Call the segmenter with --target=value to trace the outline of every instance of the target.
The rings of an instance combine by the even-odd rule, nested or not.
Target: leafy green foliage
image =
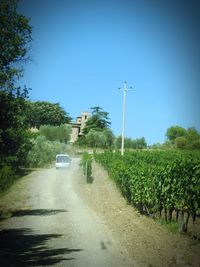
[[[195,127],[190,127],[192,128],[188,128],[186,136],[186,142],[187,148],[192,149],[200,149],[200,134],[196,129]]]
[[[21,166],[25,164],[27,151],[30,149],[29,134],[27,130],[28,127],[25,121],[24,116],[26,112],[26,101],[28,93],[26,88],[22,89],[15,86],[15,82],[23,75],[22,63],[25,61],[28,49],[28,45],[31,40],[31,28],[29,25],[28,20],[22,15],[17,13],[17,1],[13,0],[2,1],[0,1],[0,111],[1,109],[0,118],[0,123],[1,127],[0,132],[0,168],[3,168],[8,165],[8,167],[15,171]],[[6,177],[6,172],[3,171]]]
[[[46,125],[40,126],[39,133],[44,136],[45,136],[47,140],[52,141],[58,141],[62,143],[67,143],[70,139],[71,130],[71,126],[70,125],[62,124],[60,126],[56,126]]]
[[[59,142],[54,141],[54,142],[49,141],[43,136],[39,136],[34,139],[32,139],[32,148],[27,155],[27,163],[29,167],[41,167],[45,165],[50,164],[54,159],[55,161],[56,154],[64,153],[66,148],[67,147],[63,144]]]
[[[88,183],[92,182],[92,156],[88,153],[86,152],[82,154],[82,158],[80,164],[81,168],[82,167],[84,174],[86,177],[87,184]]]
[[[87,120],[86,125],[83,131],[84,135],[77,140],[75,144],[77,145],[86,146],[94,148],[109,148],[113,147],[114,137],[113,133],[109,127],[110,124],[108,116],[108,112],[104,112],[101,107],[93,107],[91,108],[92,112],[92,116]]]
[[[134,139],[129,138],[125,138],[124,141],[124,147],[127,149],[142,149],[147,148],[147,144],[144,137],[140,138]],[[121,136],[117,136],[119,137],[116,137],[114,141],[114,145],[116,149],[120,149],[121,147],[121,141],[122,137]]]
[[[1,166],[8,165],[12,166],[15,170],[18,166],[25,164],[25,160],[27,152],[30,149],[31,145],[29,141],[29,133],[27,129],[28,128],[25,122],[26,103],[25,98],[25,93],[21,94],[22,93],[18,92],[16,97],[13,93],[0,92],[0,111],[1,109],[0,118],[0,123],[1,127],[0,132],[0,162]]]
[[[101,131],[97,131],[92,129],[84,136],[83,136],[76,141],[75,145],[77,145],[94,148],[108,148],[108,149],[113,147],[114,137],[114,136],[111,130],[109,129],[105,129]]]
[[[114,138],[111,130],[110,129],[106,129],[102,131],[90,130],[88,134],[86,134],[85,138],[85,142],[89,147],[104,148],[108,148],[112,147],[113,142],[113,138]]]
[[[177,137],[182,137],[186,135],[186,131],[183,127],[177,126],[173,126],[169,128],[168,127],[166,134],[166,136],[168,139],[169,140],[173,142],[174,142]]]
[[[192,141],[196,141],[196,140],[200,139],[200,134],[195,127],[191,127],[187,129],[186,137],[187,141],[192,142]]]
[[[83,132],[85,134],[89,133],[90,130],[100,131],[108,128],[111,123],[110,122],[108,116],[109,113],[102,110],[102,108],[97,106],[98,107],[93,107],[91,108],[92,112],[92,116],[90,117],[86,123],[86,125]]]
[[[11,185],[13,181],[16,177],[15,173],[14,172],[11,168],[10,166],[3,166],[0,170],[0,193],[4,191]]]
[[[29,102],[27,103],[28,107],[28,111],[26,115],[26,120],[30,127],[36,127],[38,128],[43,125],[47,125],[58,126],[62,124],[68,123],[72,120],[71,119],[68,114],[65,111],[60,105],[59,103],[52,103],[45,101],[38,101],[34,102]]]
[[[175,139],[175,143],[176,147],[180,149],[184,149],[186,145],[187,141],[185,137],[184,136],[180,136]]]
[[[200,134],[196,129],[195,127],[188,128],[187,130],[182,127],[178,126],[173,126],[169,128],[168,127],[166,134],[168,141],[165,145],[166,148],[171,146],[172,148],[187,149],[200,149]]]
[[[22,15],[17,13],[16,8],[17,10],[17,1],[13,0],[2,0],[0,3],[0,90],[9,91],[13,91],[14,85],[15,80],[22,76],[22,72],[23,70],[20,63],[25,62],[25,57],[28,49],[27,45],[31,42],[31,32],[32,30],[30,26],[27,18]]]
[[[196,214],[200,214],[200,153],[189,152],[163,151],[142,151],[138,152],[127,152],[123,158],[119,153],[108,152],[100,154],[95,154],[95,160],[101,163],[103,167],[107,170],[110,176],[116,183],[128,201],[139,209],[139,210],[148,214],[154,214],[159,213],[160,215],[165,214],[165,220],[171,222],[172,220],[172,213],[175,212],[183,214],[187,214],[188,219],[191,214],[195,218]],[[187,230],[187,223],[186,221],[185,229]]]

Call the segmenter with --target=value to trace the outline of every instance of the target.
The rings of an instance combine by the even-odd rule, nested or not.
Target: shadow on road
[[[31,216],[46,216],[55,215],[59,213],[65,212],[69,212],[67,210],[63,209],[25,209],[21,210],[18,210],[14,211],[8,210],[0,210],[0,221],[11,218],[12,217]]]
[[[24,209],[26,210],[21,210],[13,211],[11,217],[29,216],[43,216],[56,215],[57,213],[66,212],[67,212],[67,210],[61,209],[33,209],[34,210],[28,209]]]
[[[33,233],[30,229],[26,228],[24,229],[8,229],[0,231],[0,266],[4,266],[8,267],[15,266],[36,266],[40,265],[45,266],[49,266],[64,261],[74,260],[74,253],[82,251],[82,249],[78,249],[62,248],[54,249],[47,246],[47,242],[51,239],[59,238],[62,236],[55,234],[40,234],[40,235]],[[70,254],[73,253],[73,256],[67,257],[65,256]]]

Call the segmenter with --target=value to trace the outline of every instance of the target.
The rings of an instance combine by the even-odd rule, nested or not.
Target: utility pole
[[[122,133],[121,148],[121,154],[123,157],[124,153],[124,146],[125,130],[125,121],[126,105],[126,95],[127,91],[131,90],[132,88],[133,87],[127,88],[127,84],[125,80],[124,84],[124,88],[122,89],[119,88],[119,90],[123,92],[123,109],[122,124]]]

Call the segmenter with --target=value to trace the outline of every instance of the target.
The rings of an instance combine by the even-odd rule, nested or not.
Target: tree
[[[111,129],[109,127],[111,123],[110,122],[108,116],[109,112],[104,112],[101,107],[97,106],[91,108],[92,112],[92,116],[87,120],[85,127],[83,131],[83,136],[79,138],[76,142],[77,145],[102,148],[111,148],[113,145],[114,140],[114,136]]]
[[[167,139],[173,143],[175,143],[175,139],[178,137],[182,137],[186,136],[186,131],[183,127],[177,126],[171,126],[171,127],[167,129],[166,135]]]
[[[135,139],[127,138],[127,136],[124,140],[124,144],[126,149],[142,149],[147,148],[147,144],[144,137]],[[115,147],[118,149],[122,148],[121,147],[121,136],[119,136],[115,138]]]
[[[150,148],[153,149],[162,149],[162,144],[158,142],[153,144],[152,144]]]
[[[28,96],[28,92],[26,88],[22,89],[15,86],[16,80],[20,78],[23,74],[22,63],[25,62],[29,44],[31,40],[31,33],[32,29],[29,25],[28,20],[22,15],[17,13],[17,1],[13,0],[2,0],[0,3],[0,111],[1,109],[0,118],[0,123],[1,127],[0,132],[0,162],[1,166],[5,165],[9,165],[15,169],[16,169],[25,162],[27,151],[30,149],[29,134],[27,130],[28,127],[25,121],[26,105],[26,100]]]
[[[14,82],[22,76],[23,71],[21,63],[27,60],[25,57],[27,55],[28,45],[32,39],[31,36],[32,29],[29,24],[29,20],[22,15],[17,13],[17,0],[1,0],[0,3],[0,90],[7,91],[14,91]]]
[[[84,144],[90,147],[107,148],[111,148],[113,145],[114,137],[112,131],[109,129],[105,129],[102,131],[97,131],[93,129],[92,129],[85,135],[84,140],[85,140]]]
[[[26,116],[27,118],[27,123],[28,123],[30,127],[34,127],[38,128],[43,125],[47,125],[58,126],[62,124],[68,123],[72,120],[71,119],[68,114],[65,111],[60,105],[59,103],[51,103],[46,101],[42,101],[30,102],[29,100],[28,105],[28,111]]]
[[[0,163],[3,167],[3,165],[9,165],[16,169],[19,165],[23,165],[25,162],[27,151],[30,149],[29,134],[25,120],[26,103],[24,94],[20,94],[19,91],[17,96],[13,96],[13,93],[0,92],[0,111],[1,109],[0,118],[0,123],[1,127],[0,132]]]
[[[66,145],[62,143],[54,141],[55,142],[49,141],[43,136],[39,134],[36,138],[31,140],[32,142],[32,147],[27,156],[27,163],[29,167],[41,167],[52,162],[52,160],[55,160],[56,154],[59,154],[65,152],[66,148]]]
[[[122,138],[121,136],[117,136],[117,138],[116,136],[114,142],[114,146],[116,149],[120,149],[121,148],[121,144],[122,140],[121,142]]]
[[[108,148],[112,148],[114,144],[114,135],[111,129],[107,128],[106,130],[105,128],[103,132],[106,139],[105,147]]]
[[[187,141],[190,143],[199,139],[200,139],[200,134],[195,127],[191,127],[187,129],[186,136]]]
[[[71,130],[71,126],[70,125],[62,124],[59,126],[54,126],[48,125],[40,126],[39,133],[44,136],[45,136],[47,140],[52,141],[58,141],[62,143],[67,143],[70,139]]]
[[[187,129],[186,136],[187,148],[190,149],[200,149],[200,134],[195,127],[191,127]]]
[[[125,138],[124,141],[124,148],[126,149],[130,149],[132,146],[132,139],[130,138]]]
[[[147,144],[144,137],[136,139],[136,149],[142,149],[147,148]]]
[[[186,147],[187,141],[185,137],[184,136],[180,136],[175,139],[175,143],[176,147],[180,149],[184,149]]]
[[[173,126],[169,128],[168,127],[166,134],[168,141],[164,144],[163,148],[170,148],[189,149],[199,149],[200,147],[200,134],[195,127],[191,127],[187,129],[187,130],[182,127],[178,126]]]
[[[85,136],[85,144],[90,147],[101,147],[104,143],[104,139],[101,132],[97,131],[93,129],[91,129]]]
[[[194,149],[198,150],[196,149],[200,150],[200,139],[196,139],[198,140],[195,140],[190,144],[188,146],[189,149]]]
[[[108,112],[104,112],[102,108],[98,106],[96,106],[91,108],[92,112],[92,116],[90,117],[86,123],[83,133],[85,134],[89,133],[90,130],[101,131],[110,127],[111,122],[109,121],[108,114],[109,114]]]

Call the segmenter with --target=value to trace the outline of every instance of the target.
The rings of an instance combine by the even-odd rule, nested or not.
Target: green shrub
[[[39,133],[44,136],[45,136],[46,139],[50,141],[58,141],[63,143],[67,143],[70,139],[71,130],[71,126],[66,124],[62,124],[59,126],[46,125],[40,126]]]
[[[33,145],[31,150],[29,152],[27,158],[28,166],[31,167],[41,167],[45,165],[50,164],[55,158],[56,154],[58,154],[64,152],[66,148],[66,145],[62,143],[54,141],[55,142],[51,142],[47,140],[44,136],[38,136],[37,138],[32,140]]]
[[[82,157],[80,165],[82,167],[84,174],[86,178],[87,183],[91,183],[92,181],[92,156],[88,153],[86,152],[82,154]]]
[[[14,172],[11,168],[10,166],[5,166],[0,169],[0,192],[2,192],[6,190],[12,183],[13,181],[16,177],[16,176]]]

